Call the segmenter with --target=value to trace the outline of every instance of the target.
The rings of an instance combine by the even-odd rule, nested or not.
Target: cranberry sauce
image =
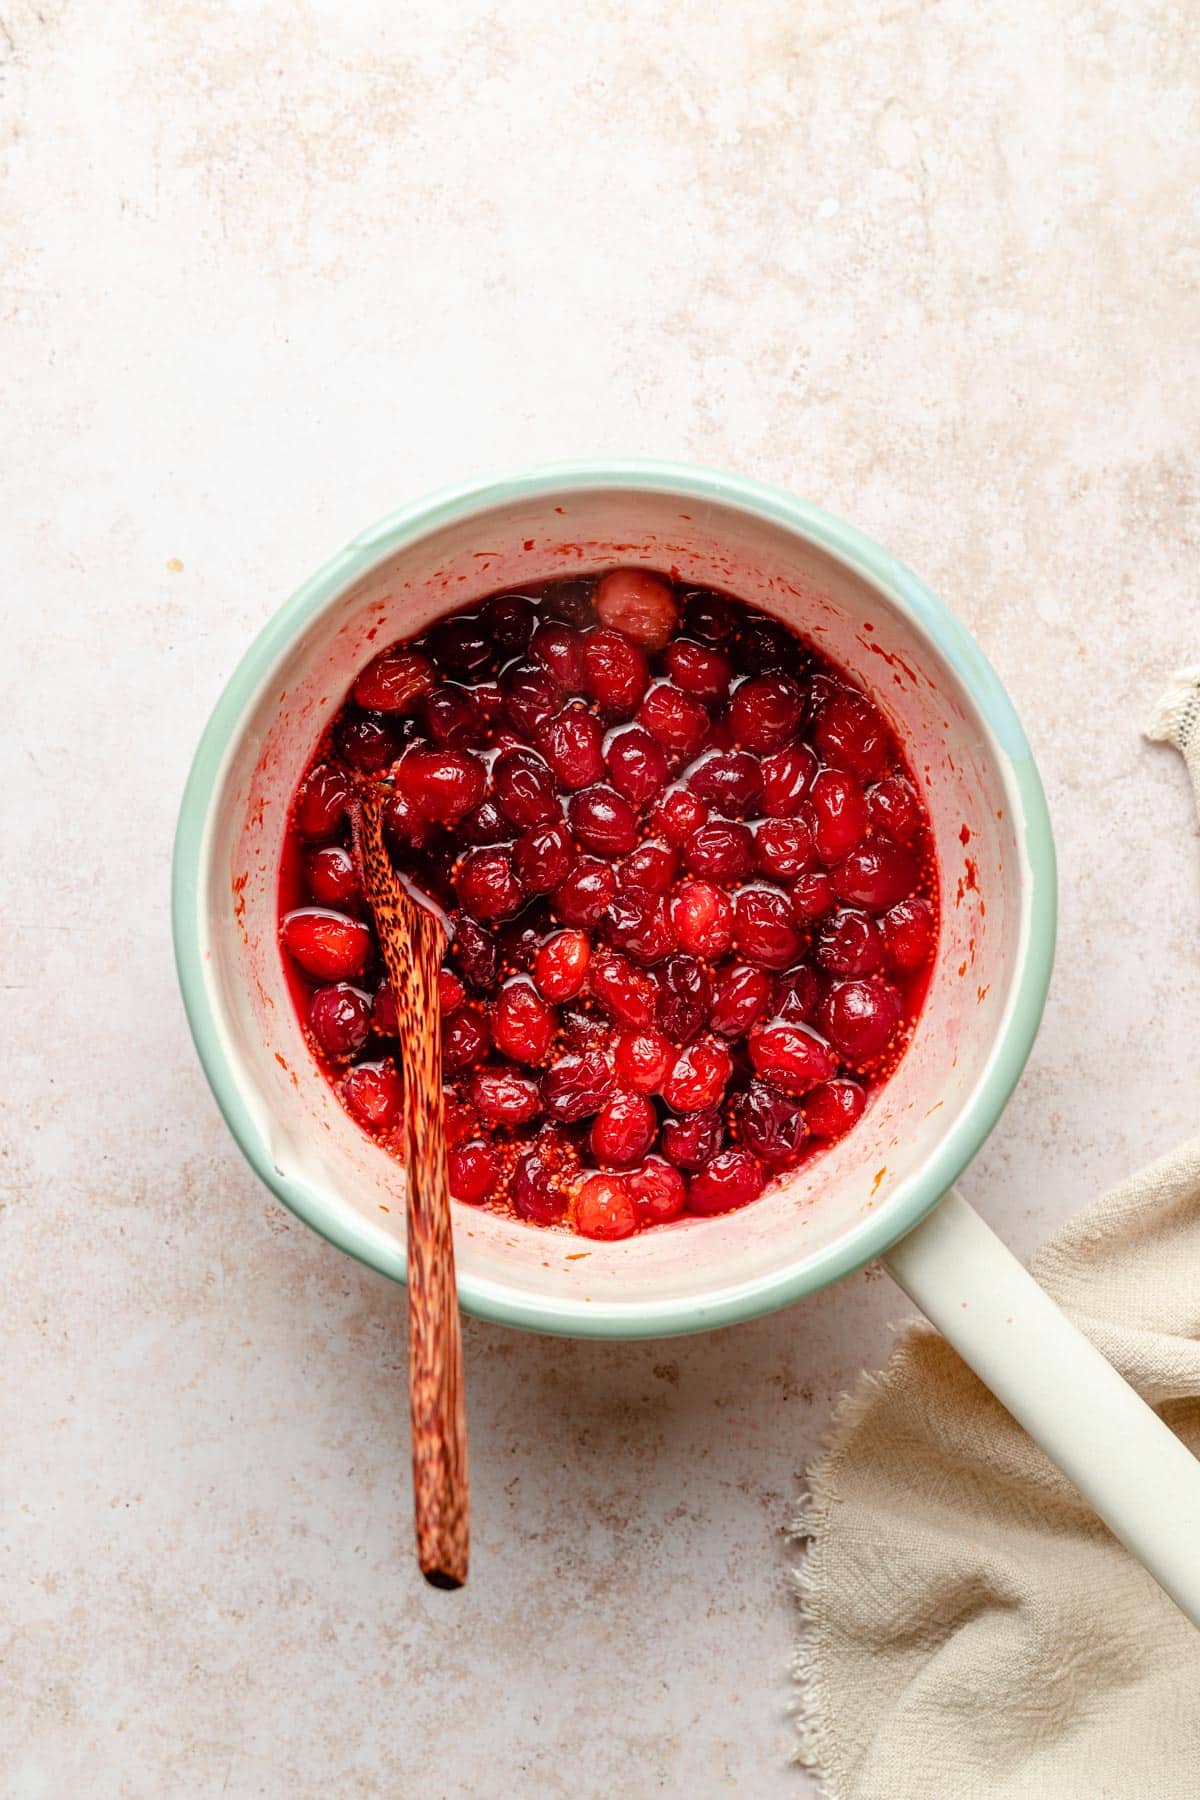
[[[923,996],[937,936],[936,886],[927,815],[883,714],[843,674],[780,622],[720,592],[679,589],[661,575],[621,569],[494,597],[380,653],[358,675],[294,801],[281,887],[281,941],[311,1045],[350,1114],[399,1158],[403,1099],[395,1011],[350,842],[347,807],[356,788],[386,784],[386,828],[396,867],[448,914],[454,931],[439,982],[451,1189],[457,1200],[611,1239],[684,1215],[720,1213],[753,1201],[770,1181],[852,1127],[904,1050]]]

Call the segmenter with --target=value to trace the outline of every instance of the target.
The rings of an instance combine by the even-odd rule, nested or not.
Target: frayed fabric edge
[[[1144,735],[1149,741],[1172,744],[1186,752],[1200,727],[1200,664],[1174,672],[1151,713],[1146,725]]]

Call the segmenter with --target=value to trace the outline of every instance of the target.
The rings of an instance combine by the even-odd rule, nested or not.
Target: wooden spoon
[[[457,1302],[445,1132],[438,974],[446,942],[446,931],[436,915],[411,895],[394,870],[383,836],[382,815],[387,791],[372,783],[355,803],[354,836],[365,893],[372,910],[396,1007],[404,1074],[407,1207],[408,1365],[416,1542],[420,1569],[431,1585],[456,1589],[467,1580],[469,1548],[469,1495],[460,1320]]]

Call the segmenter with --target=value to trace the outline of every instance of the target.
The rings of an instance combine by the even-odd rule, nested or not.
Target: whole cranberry
[[[821,993],[821,984],[814,970],[806,964],[801,964],[776,977],[773,998],[773,1016],[777,1022],[791,1024],[805,1023],[814,1015]]]
[[[444,1071],[450,1075],[456,1075],[473,1066],[486,1054],[489,1043],[487,1024],[482,1014],[475,1007],[465,1006],[444,1023],[442,1039],[442,1058]]]
[[[660,836],[670,845],[678,847],[704,823],[708,816],[708,804],[683,786],[666,791],[651,807],[647,819],[648,827],[656,836]]]
[[[454,878],[455,889],[460,906],[479,921],[492,922],[515,915],[525,900],[508,852],[498,848],[482,848],[470,851],[458,866]]]
[[[740,817],[755,811],[761,797],[763,784],[760,766],[756,759],[746,751],[730,750],[717,750],[705,756],[688,775],[688,787],[705,800],[713,811],[728,817]]]
[[[322,981],[334,982],[343,981],[360,974],[367,964],[373,948],[372,936],[366,925],[337,911],[318,907],[304,907],[288,912],[282,921],[281,934],[284,947],[304,971]]]
[[[637,711],[637,720],[663,747],[671,758],[678,762],[687,762],[693,759],[703,747],[709,734],[710,724],[708,713],[701,701],[664,680],[650,689]]]
[[[645,655],[641,648],[620,632],[610,629],[600,629],[589,634],[584,649],[583,690],[610,719],[630,718],[636,710],[649,682],[649,673]]]
[[[799,919],[809,921],[820,917],[834,905],[833,887],[828,874],[825,870],[806,870],[796,877],[791,888],[791,897],[794,911]]]
[[[748,1039],[750,1059],[756,1073],[773,1086],[787,1093],[801,1096],[813,1087],[829,1079],[836,1071],[836,1062],[828,1044],[807,1025],[774,1023],[752,1029]]]
[[[361,884],[355,860],[346,848],[336,845],[324,845],[307,852],[305,858],[305,873],[310,896],[319,905],[336,909],[347,906],[354,907],[361,897]]]
[[[817,758],[807,744],[797,743],[767,755],[761,762],[763,788],[761,810],[769,818],[792,817],[798,810],[818,770]]]
[[[846,770],[862,782],[876,781],[886,774],[895,758],[895,747],[890,731],[879,710],[863,695],[851,689],[844,689],[829,698],[818,711],[813,730],[813,739],[819,754],[827,765]]]
[[[669,581],[644,569],[619,569],[610,572],[601,579],[595,595],[595,609],[601,625],[610,630],[617,630],[652,654],[662,650],[669,640],[678,622],[679,610]]]
[[[733,940],[734,909],[726,895],[717,887],[706,881],[687,881],[678,885],[668,900],[669,916],[676,940],[681,950],[710,961],[718,961],[728,950]]]
[[[515,1169],[512,1193],[514,1206],[520,1215],[535,1223],[544,1225],[560,1223],[566,1213],[568,1202],[568,1182],[574,1171],[574,1161],[567,1142],[558,1132],[542,1131],[532,1148],[519,1158]]]
[[[593,954],[589,972],[589,985],[596,1000],[613,1018],[626,1025],[639,1026],[649,1025],[654,1020],[658,988],[653,979],[647,972],[638,969],[625,957],[614,953],[601,951]]]
[[[465,815],[456,828],[456,838],[468,844],[481,845],[495,845],[511,839],[514,829],[501,812],[494,799],[487,798]]]
[[[360,1063],[351,1068],[343,1080],[341,1092],[345,1104],[357,1121],[369,1131],[376,1134],[395,1128],[401,1121],[403,1105],[403,1086],[395,1065],[389,1058],[376,1063]]]
[[[541,1078],[541,1103],[547,1117],[558,1123],[574,1123],[597,1112],[613,1088],[613,1075],[603,1055],[599,1051],[586,1050],[561,1056]]]
[[[660,1140],[663,1154],[674,1166],[689,1172],[700,1169],[717,1153],[724,1139],[724,1125],[720,1112],[714,1108],[691,1113],[681,1118],[667,1118],[661,1127]]]
[[[371,1020],[372,1031],[379,1035],[387,1037],[398,1035],[399,1023],[394,997],[389,983],[383,982],[377,990],[372,1001]]]
[[[554,890],[553,903],[555,911],[564,923],[573,926],[591,926],[597,923],[616,892],[616,877],[610,865],[592,858],[580,858],[563,882]]]
[[[643,893],[660,896],[669,890],[678,872],[679,856],[674,848],[666,844],[649,841],[643,843],[624,860],[619,871],[619,885],[621,889],[632,889]]]
[[[563,787],[571,789],[583,788],[603,780],[605,770],[603,752],[603,733],[594,715],[580,704],[567,707],[539,725],[536,736],[537,746]]]
[[[935,944],[936,932],[933,910],[927,901],[918,895],[900,902],[884,914],[882,921],[883,940],[887,958],[892,967],[905,973],[917,971],[932,959]]]
[[[656,1016],[659,1029],[676,1044],[683,1044],[694,1038],[706,1023],[713,996],[712,979],[704,963],[692,954],[677,954],[667,958],[661,970]],[[694,1110],[677,1106],[675,1110]]]
[[[735,962],[724,966],[713,977],[713,994],[708,1021],[710,1028],[723,1037],[733,1040],[743,1037],[765,1012],[772,999],[772,982],[762,969],[749,964]]]
[[[683,860],[689,871],[698,877],[722,885],[728,885],[745,879],[750,873],[754,859],[754,837],[746,825],[726,820],[714,820],[701,826],[689,836],[682,847]]]
[[[353,700],[366,710],[381,713],[408,713],[420,696],[435,684],[436,672],[430,659],[417,650],[395,647],[376,656],[359,674],[352,688]]]
[[[656,963],[674,947],[675,937],[666,909],[661,899],[636,889],[627,889],[619,892],[606,909],[602,924],[606,938],[617,948],[644,965]]]
[[[586,980],[591,957],[591,944],[586,934],[578,930],[565,930],[559,932],[540,947],[534,960],[533,975],[536,986],[547,1000],[556,1003],[571,999],[580,992]]]
[[[768,968],[783,969],[795,961],[802,947],[803,937],[787,895],[777,889],[764,886],[752,886],[739,890],[734,903],[734,941],[742,957],[746,960]]]
[[[645,1094],[658,1092],[676,1056],[675,1048],[662,1033],[652,1027],[628,1027],[618,1035],[614,1053],[614,1067],[617,1078],[625,1088]]]
[[[537,1116],[541,1105],[537,1080],[509,1065],[498,1064],[478,1069],[470,1082],[470,1098],[482,1120],[490,1124],[514,1126],[527,1123]]]
[[[521,833],[512,849],[513,868],[521,887],[530,894],[551,892],[564,880],[570,871],[573,853],[569,834],[564,824],[560,821],[532,826]]]
[[[453,1198],[470,1205],[479,1205],[497,1191],[501,1175],[500,1161],[493,1147],[483,1139],[476,1138],[456,1146],[449,1151],[448,1159],[450,1192]]]
[[[422,696],[419,710],[426,734],[433,744],[445,748],[463,748],[479,743],[485,723],[472,690],[448,682],[432,689]]]
[[[556,713],[560,704],[560,692],[554,678],[542,665],[528,660],[513,665],[502,673],[500,684],[504,718],[515,733],[525,740],[532,740],[540,725]]]
[[[500,966],[499,948],[495,937],[468,915],[460,912],[452,918],[453,931],[452,954],[459,974],[466,985],[479,991],[485,991],[495,986],[499,978]]]
[[[583,1182],[575,1199],[574,1222],[579,1235],[596,1240],[620,1240],[636,1232],[639,1220],[636,1204],[625,1182],[620,1178],[604,1174],[594,1174]]]
[[[545,667],[565,695],[578,692],[582,681],[584,640],[581,634],[567,624],[554,620],[545,620],[536,627],[529,648],[529,658]]]
[[[726,698],[732,676],[732,667],[727,657],[712,645],[685,638],[678,638],[666,648],[665,659],[670,677],[677,687],[711,704]]]
[[[465,994],[461,981],[450,969],[442,968],[438,974],[438,993],[439,1009],[443,1018],[450,1016],[464,1004]]]
[[[640,1222],[645,1225],[668,1223],[683,1213],[686,1194],[686,1183],[678,1169],[658,1157],[652,1157],[625,1177],[625,1183],[636,1204]]]
[[[639,838],[636,817],[628,801],[614,789],[604,786],[594,786],[571,795],[568,812],[572,832],[585,850],[606,858],[623,856],[633,849]]]
[[[331,1061],[344,1061],[358,1052],[368,1037],[371,1025],[371,1004],[365,992],[347,983],[340,982],[319,988],[312,995],[308,1009],[308,1026],[321,1053]]]
[[[591,1151],[597,1162],[603,1166],[625,1168],[643,1160],[657,1133],[657,1117],[653,1103],[642,1093],[618,1091],[612,1094],[599,1109],[592,1124],[589,1140]]]
[[[543,597],[543,604],[548,615],[581,631],[594,624],[596,617],[594,600],[596,583],[592,577],[560,578],[550,583]]]
[[[815,857],[811,825],[805,818],[762,819],[755,829],[754,844],[756,862],[763,872],[780,880],[791,881],[809,867]]]
[[[328,765],[319,765],[310,772],[303,786],[297,806],[296,821],[300,834],[311,841],[319,842],[334,837],[345,817],[350,795],[350,784],[344,772]]]
[[[841,1136],[855,1124],[864,1110],[866,1099],[864,1091],[858,1084],[847,1078],[837,1078],[811,1091],[805,1098],[805,1116],[810,1134],[820,1139],[833,1139]]]
[[[509,594],[494,597],[485,604],[481,614],[481,623],[499,649],[511,656],[523,651],[528,644],[537,619],[533,601],[525,595]]]
[[[920,805],[911,784],[900,774],[892,774],[870,789],[867,795],[867,811],[870,824],[876,832],[900,843],[911,843],[920,829],[921,821]]]
[[[846,908],[828,915],[817,936],[815,952],[817,961],[822,968],[833,974],[845,976],[870,974],[878,970],[883,962],[883,939],[878,925],[867,912]]]
[[[486,773],[480,760],[468,751],[449,749],[425,749],[417,747],[410,750],[395,767],[394,774],[397,789],[410,797],[423,815],[440,823],[451,824],[476,807],[483,798],[486,786]]]
[[[899,993],[893,985],[880,976],[837,982],[823,997],[818,1013],[818,1022],[834,1047],[850,1067],[862,1067],[877,1061],[890,1046],[902,1022],[903,1006]]]
[[[792,739],[799,729],[804,714],[804,695],[798,683],[787,674],[766,674],[750,677],[736,689],[731,703],[730,720],[734,740],[755,751],[762,752],[777,750]]]
[[[439,668],[462,679],[476,679],[493,668],[495,663],[495,648],[492,638],[479,618],[467,614],[438,621],[428,632],[429,648]]]
[[[379,774],[395,760],[399,747],[399,738],[385,717],[375,714],[345,714],[334,730],[334,746],[340,760],[354,769],[366,774]]]
[[[751,675],[762,675],[781,672],[794,673],[800,658],[797,640],[781,621],[762,615],[746,617],[738,629],[736,639],[736,661],[740,669]]]
[[[497,805],[507,820],[519,830],[548,821],[557,822],[561,817],[555,778],[549,764],[535,751],[528,749],[512,749],[498,757],[492,771],[493,794]]]
[[[703,1215],[719,1214],[744,1206],[758,1197],[766,1183],[761,1164],[745,1149],[730,1149],[719,1153],[691,1178],[688,1189],[687,1206],[690,1212]]]
[[[689,636],[713,644],[724,644],[735,635],[736,617],[732,604],[725,596],[706,589],[689,591],[685,596],[684,624]]]
[[[724,1043],[714,1038],[706,1037],[686,1045],[679,1055],[663,1083],[663,1098],[676,1114],[705,1111],[718,1105],[732,1074],[732,1060]]]
[[[919,877],[919,866],[916,854],[908,847],[881,838],[868,840],[852,851],[832,874],[833,887],[839,897],[878,912],[891,908],[911,893]]]
[[[852,776],[831,768],[819,770],[811,785],[809,804],[814,844],[818,858],[826,864],[838,863],[861,841],[867,827],[866,803],[861,788]]]
[[[516,1062],[534,1065],[545,1060],[553,1040],[556,1024],[555,1013],[527,979],[517,979],[504,986],[492,1007],[491,1026],[493,1040],[499,1052]]]
[[[668,763],[662,747],[647,731],[636,725],[613,734],[605,752],[605,761],[612,786],[629,802],[640,807],[660,793],[667,779]]]
[[[796,1101],[764,1082],[754,1080],[734,1101],[732,1111],[742,1145],[769,1168],[781,1168],[794,1162],[807,1134],[804,1112]]]

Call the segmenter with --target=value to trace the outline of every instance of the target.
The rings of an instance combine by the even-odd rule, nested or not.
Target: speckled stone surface
[[[705,1339],[621,1347],[553,1343],[467,1324],[476,1539],[470,1588],[456,1596],[424,1588],[411,1563],[400,1295],[292,1222],[242,1165],[202,1081],[175,992],[166,907],[169,848],[180,789],[201,724],[241,650],[275,605],[358,528],[412,494],[474,472],[607,449],[696,460],[779,481],[858,523],[922,573],[979,635],[1016,700],[1042,762],[1061,852],[1059,963],[1039,1049],[966,1189],[1023,1253],[1086,1197],[1194,1129],[1200,1078],[1200,860],[1182,766],[1138,734],[1163,673],[1198,656],[1200,26],[1194,8],[1142,0],[982,9],[973,3],[677,4],[227,4],[0,0],[0,393],[3,399],[3,984],[0,1791],[19,1800],[160,1796],[793,1795],[786,1662],[795,1627],[781,1527],[840,1390],[884,1353],[906,1303],[871,1271],[789,1313]]]

